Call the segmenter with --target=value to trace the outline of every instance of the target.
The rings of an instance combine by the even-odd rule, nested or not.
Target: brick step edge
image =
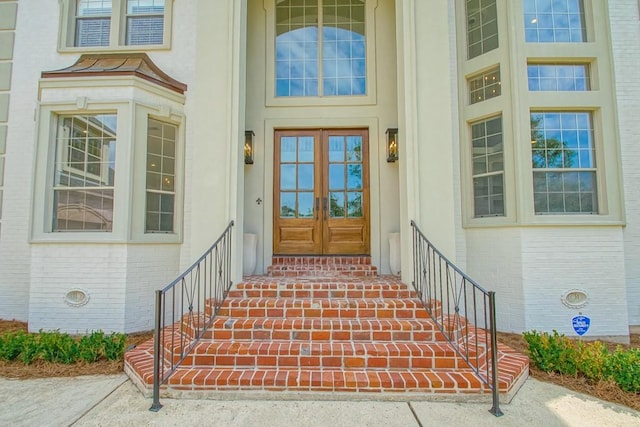
[[[298,368],[284,369],[260,369],[252,370],[227,368],[217,369],[204,369],[179,367],[168,381],[168,386],[176,390],[260,390],[287,391],[380,392],[390,391],[403,392],[421,391],[431,393],[482,393],[490,391],[471,370],[439,371],[429,370],[367,371],[359,370]]]

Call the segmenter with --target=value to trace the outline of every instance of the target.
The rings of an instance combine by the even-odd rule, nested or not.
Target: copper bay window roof
[[[75,77],[127,76],[134,76],[182,94],[187,90],[187,85],[172,78],[165,73],[144,53],[114,53],[112,54],[83,54],[73,65],[59,70],[47,71],[42,72],[41,77],[46,78]]]

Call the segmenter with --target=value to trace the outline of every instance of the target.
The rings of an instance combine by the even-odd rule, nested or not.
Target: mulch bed
[[[84,362],[68,365],[37,361],[27,367],[18,361],[8,362],[0,360],[0,376],[7,378],[22,379],[54,377],[66,377],[84,375],[104,375],[117,374],[123,372],[123,361],[101,361],[90,364]],[[543,372],[531,366],[530,371],[531,376],[539,380],[556,384],[577,392],[590,395],[611,402],[621,404],[640,411],[640,394],[629,393],[622,390],[612,381],[602,381],[594,383],[584,378]],[[527,355],[527,344],[521,334],[499,333],[499,341],[519,352]],[[27,324],[23,322],[0,320],[0,335],[7,332],[22,330],[27,331]],[[152,331],[128,335],[127,347],[145,342],[153,337]],[[640,348],[640,334],[631,334],[631,346],[622,346]],[[609,349],[613,351],[620,344],[607,343]]]

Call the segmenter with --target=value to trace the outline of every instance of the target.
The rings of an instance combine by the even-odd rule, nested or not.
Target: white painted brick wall
[[[619,121],[619,131],[623,171],[626,222],[627,226],[624,231],[624,243],[629,321],[630,325],[640,325],[640,193],[638,189],[640,185],[640,131],[640,19],[637,0],[610,0],[609,8],[616,86],[617,106]]]
[[[31,290],[29,312],[29,327],[31,331],[59,329],[64,332],[79,333],[99,329],[109,332],[124,330],[125,299],[127,272],[127,249],[126,245],[102,244],[36,244],[32,246]],[[64,298],[68,291],[75,288],[85,290],[90,296],[88,304],[78,307],[72,307],[65,303]]]
[[[42,63],[56,53],[57,19],[50,19],[58,13],[58,2],[35,2],[31,0],[20,0],[19,5],[14,44],[12,87],[9,110],[9,123],[7,135],[3,197],[2,230],[0,239],[0,318],[27,320],[28,312],[30,260],[29,235],[29,217],[31,210],[34,140],[34,113],[37,100],[37,80],[43,68]],[[41,13],[32,13],[35,8]]]
[[[154,325],[155,290],[164,288],[179,275],[180,247],[177,245],[130,245],[128,249],[127,258],[126,291],[124,328],[125,332],[134,332],[152,330]]]
[[[521,243],[520,230],[516,228],[504,228],[500,229],[468,229],[466,234],[467,254],[467,273],[485,289],[496,292],[497,326],[500,331],[519,332],[525,330],[525,303],[522,285],[522,263],[520,251]]]
[[[624,249],[622,229],[617,227],[573,227],[569,228],[555,227],[522,228],[522,242],[521,246],[523,283],[527,331],[533,329],[549,331],[553,329],[570,336],[577,336],[572,327],[572,318],[580,313],[591,318],[591,327],[586,336],[628,336],[626,293],[624,270]],[[562,304],[561,296],[570,289],[581,289],[589,295],[588,304],[582,309],[569,308]]]

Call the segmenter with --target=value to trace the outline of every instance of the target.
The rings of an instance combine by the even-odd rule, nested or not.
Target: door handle
[[[318,220],[319,218],[319,214],[318,214],[320,210],[320,199],[317,197],[316,196],[315,202],[316,218],[314,219]]]
[[[327,197],[324,197],[323,200],[323,204],[324,220],[327,220],[327,215],[328,201]]]

